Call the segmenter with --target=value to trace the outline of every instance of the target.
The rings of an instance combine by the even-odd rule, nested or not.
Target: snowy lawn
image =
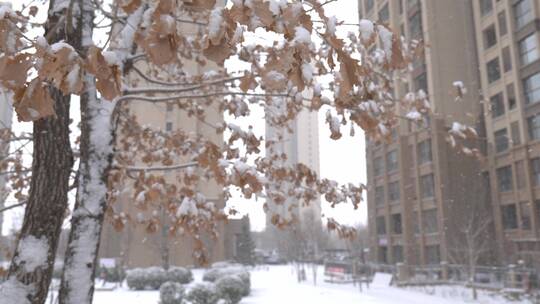
[[[373,303],[382,304],[401,304],[432,303],[443,304],[480,303],[484,304],[507,303],[501,299],[487,298],[482,297],[481,301],[473,302],[462,297],[466,291],[457,287],[456,292],[432,292],[436,295],[429,295],[418,290],[406,290],[393,287],[378,287],[370,286],[369,291],[363,285],[363,292],[351,284],[340,285],[322,282],[322,266],[319,270],[317,287],[314,285],[310,278],[304,283],[297,283],[291,266],[269,266],[271,267],[255,269],[251,272],[252,292],[250,296],[243,299],[240,304],[278,304],[299,303],[322,304],[369,304]],[[94,304],[116,304],[120,303],[139,304],[159,304],[159,293],[155,291],[129,291],[125,287],[114,291],[95,291]],[[195,282],[200,282],[203,270],[194,270]],[[310,273],[308,269],[307,273],[309,278]]]

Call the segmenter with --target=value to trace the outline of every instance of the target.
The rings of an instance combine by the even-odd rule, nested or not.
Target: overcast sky
[[[330,132],[324,123],[326,110],[322,110],[319,114],[319,135],[320,165],[321,177],[333,179],[341,183],[352,183],[357,184],[366,182],[365,142],[363,134],[357,130],[355,137],[348,137],[348,131],[343,131],[343,138],[335,142],[329,138]],[[340,206],[333,209],[323,200],[322,205],[323,214],[328,217],[333,217],[344,224],[353,225],[366,222],[367,214],[366,203],[362,204],[359,210],[355,210],[349,205]],[[335,15],[338,19],[348,23],[358,23],[358,15],[357,1],[349,0],[340,0],[326,5],[327,15]],[[246,201],[236,198],[231,203],[241,212],[250,216],[253,230],[264,230],[265,222],[265,215],[262,209],[262,202]],[[22,207],[14,211],[5,213],[4,234],[11,228],[19,225],[24,211]],[[264,135],[264,123],[262,113],[255,112],[247,123],[255,126],[256,133]],[[15,117],[13,127],[15,131],[27,130],[32,131],[31,123],[17,123]],[[349,26],[340,27],[342,34],[355,29]],[[73,105],[72,110],[73,117],[77,117],[78,105]],[[17,8],[19,0],[11,1]]]

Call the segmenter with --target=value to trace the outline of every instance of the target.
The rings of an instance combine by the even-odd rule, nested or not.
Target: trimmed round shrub
[[[185,293],[185,289],[180,283],[174,282],[164,282],[159,289],[160,291],[160,304],[181,304]]]
[[[245,284],[239,276],[235,275],[231,275],[227,276],[221,278],[216,281],[216,287],[221,298],[225,299],[231,304],[238,304],[244,295],[245,291]]]
[[[191,288],[185,298],[193,304],[215,304],[219,301],[219,296],[218,291],[214,283],[198,283]]]
[[[136,268],[128,271],[127,272],[126,280],[128,285],[131,289],[139,290],[148,289],[154,290],[158,290],[163,283],[167,281],[167,272],[161,268],[157,267],[153,267],[144,269],[140,268]]]
[[[171,267],[167,272],[167,280],[172,282],[176,282],[182,284],[187,284],[193,281],[193,275],[191,271],[191,270],[181,267]]]
[[[203,278],[204,281],[212,282],[216,282],[221,278],[234,275],[239,277],[242,281],[243,285],[243,290],[242,295],[245,296],[249,295],[251,290],[250,273],[244,268],[240,266],[234,266],[236,267],[231,267],[213,268],[204,273]]]

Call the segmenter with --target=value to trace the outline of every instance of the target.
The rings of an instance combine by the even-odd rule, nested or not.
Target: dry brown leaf
[[[141,0],[121,0],[120,3],[121,8],[127,13],[130,14],[134,12],[136,10],[141,6],[142,2]]]
[[[121,94],[121,74],[118,66],[114,65],[110,66],[103,56],[100,49],[96,47],[91,47],[88,52],[86,63],[86,68],[88,72],[96,76],[96,87],[100,94],[108,100],[112,100]]]
[[[14,89],[22,87],[26,83],[27,75],[28,71],[32,65],[31,55],[27,54],[18,54],[14,56],[4,56],[0,57],[0,83],[5,87],[10,89]]]
[[[14,97],[14,105],[19,121],[34,121],[49,116],[54,115],[54,102],[45,83],[38,78],[36,78],[29,83],[26,87],[17,91]]]

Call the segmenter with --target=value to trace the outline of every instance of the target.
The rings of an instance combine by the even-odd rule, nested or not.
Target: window
[[[424,210],[422,213],[422,223],[423,229],[425,233],[434,233],[438,232],[437,210],[438,209],[431,209],[429,210]]]
[[[403,12],[403,1],[405,0],[398,0],[399,4],[398,2],[399,6],[399,14],[402,14]]]
[[[392,214],[392,222],[391,220],[392,228],[392,232],[395,234],[402,234],[402,219],[401,214]]]
[[[388,3],[378,12],[379,21],[383,23],[387,23],[389,20],[389,10]]]
[[[418,159],[419,164],[427,163],[432,161],[432,154],[431,139],[427,139],[419,143],[417,147]]]
[[[501,36],[507,35],[508,29],[506,21],[506,16],[505,11],[503,11],[498,14],[498,16],[499,32]]]
[[[532,1],[530,0],[522,0],[515,4],[514,7],[514,12],[516,27],[518,29],[524,26],[530,22],[534,19],[534,10],[532,6]]]
[[[492,0],[480,0],[480,8],[482,16],[484,16],[490,13],[492,13],[491,12],[493,8]]]
[[[427,245],[429,246],[425,246],[426,262],[429,266],[430,265],[440,264],[440,254],[439,245]]]
[[[389,261],[387,259],[388,251],[387,253],[388,249],[386,246],[379,246],[378,255],[378,259],[379,263],[385,264]]]
[[[365,4],[366,6],[366,12],[368,13],[373,9],[374,5],[374,0],[366,0]]]
[[[388,184],[388,197],[390,202],[398,201],[400,198],[400,192],[399,185],[399,181],[397,181]]]
[[[527,119],[528,125],[528,131],[530,140],[540,140],[540,113],[533,116],[532,116]]]
[[[386,223],[385,218],[384,216],[380,216],[376,218],[376,230],[378,235],[385,235],[386,233]]]
[[[540,102],[540,72],[529,77],[524,80],[524,90],[526,100],[526,104],[530,104]]]
[[[495,132],[494,136],[495,138],[495,144],[496,152],[498,153],[506,151],[509,147],[509,142],[508,138],[507,129],[505,128]]]
[[[417,91],[419,90],[423,90],[426,94],[428,91],[428,89],[427,76],[425,72],[415,78],[414,81],[415,90]]]
[[[491,112],[492,119],[501,116],[505,113],[505,109],[503,101],[503,97],[502,92],[495,95],[490,98]]]
[[[515,162],[516,174],[516,185],[517,189],[523,189],[525,186],[525,178],[524,161],[522,160]]]
[[[171,122],[166,122],[166,131],[172,131],[172,129],[173,123]]]
[[[409,33],[411,38],[414,39],[421,39],[422,37],[422,31],[423,33],[422,27],[421,12],[417,12],[412,16],[410,17],[409,22]]]
[[[420,233],[420,229],[419,214],[417,210],[414,210],[412,214],[412,219],[414,232],[415,234],[419,234]]]
[[[382,157],[376,157],[374,160],[373,164],[374,170],[374,174],[376,177],[381,175],[383,174],[384,166],[383,160]]]
[[[398,165],[397,152],[396,150],[390,152],[389,153],[388,151],[386,160],[387,162],[387,172],[391,172],[396,170],[398,169]]]
[[[511,110],[515,108],[516,106],[516,102],[514,86],[513,84],[510,84],[506,86],[507,102],[509,110]]]
[[[521,229],[526,230],[530,230],[531,228],[531,216],[530,207],[528,202],[522,202],[520,203],[519,204],[520,211],[521,225]]]
[[[173,111],[173,103],[167,103],[166,106],[166,111],[169,112]]]
[[[514,204],[509,204],[511,205],[507,205],[501,206],[502,221],[503,227],[503,228],[507,230],[510,229],[517,229],[518,227],[518,223],[516,205]]]
[[[420,189],[422,198],[430,198],[434,197],[434,176],[433,174],[429,174],[420,177]]]
[[[511,123],[511,127],[512,145],[514,146],[519,145],[521,144],[521,140],[519,127],[519,123],[516,121]]]
[[[538,40],[537,35],[533,33],[519,42],[519,50],[520,60],[522,65],[528,65],[536,60],[540,57],[540,53],[538,45]]]
[[[483,31],[484,47],[484,49],[488,49],[493,46],[497,43],[497,38],[495,26],[494,24],[493,24]]]
[[[512,191],[513,189],[512,174],[512,170],[511,166],[507,166],[499,168],[496,171],[497,175],[499,190],[501,192],[505,192]]]
[[[500,79],[501,75],[499,63],[499,59],[495,58],[487,63],[487,70],[488,82],[491,83],[496,81]]]
[[[384,187],[382,186],[377,186],[375,190],[375,202],[377,206],[381,206],[384,205],[385,200],[385,196]]]
[[[400,263],[404,261],[403,254],[403,246],[399,245],[396,245],[392,247],[393,255],[393,263]]]
[[[531,180],[532,184],[536,186],[540,186],[540,158],[533,158],[535,159],[531,159]]]
[[[507,72],[511,70],[512,68],[511,54],[510,51],[509,47],[505,47],[502,51],[503,61],[503,68],[504,72]]]

